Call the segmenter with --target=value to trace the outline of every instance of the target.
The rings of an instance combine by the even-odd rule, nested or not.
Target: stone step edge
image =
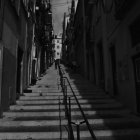
[[[1,120],[0,123],[0,128],[7,127],[18,127],[16,128],[25,127],[42,127],[46,126],[44,127],[55,126],[60,125],[60,120],[47,120],[31,121],[33,120],[29,121],[22,121],[6,120]],[[117,124],[136,123],[140,124],[140,119],[138,118],[112,118],[114,119],[108,118],[110,119],[88,119],[89,124],[94,126],[95,125],[100,125],[113,124]],[[67,125],[67,120],[61,120],[62,125]],[[77,120],[72,120],[75,122],[80,122],[84,119],[75,119]]]
[[[11,133],[6,132],[4,133],[0,133],[0,138],[4,140],[8,139],[11,140],[18,140],[23,139],[21,140],[29,139],[40,140],[38,139],[47,140],[56,139],[60,138],[60,133],[58,132],[27,132]],[[140,137],[140,129],[130,129],[128,130],[120,130],[112,131],[104,130],[100,130],[94,131],[95,136],[98,138],[104,137],[102,138],[108,137],[112,138],[117,137],[122,137],[136,135],[138,137]],[[81,138],[86,138],[91,137],[90,133],[86,131],[82,131],[80,132]],[[68,138],[67,132],[63,132],[62,137],[63,138]],[[76,136],[76,132],[74,132],[75,137]]]
[[[37,112],[4,112],[3,115],[6,116],[12,116],[10,117],[15,116],[15,117],[18,116],[16,117],[21,116],[21,117],[28,116],[36,116],[34,117],[39,116],[59,116],[59,111],[55,112],[51,112],[51,111],[49,112],[41,112],[43,113]],[[96,115],[100,115],[98,116],[103,115],[116,115],[114,114],[118,115],[116,114],[121,115],[131,115],[129,116],[133,115],[129,113],[131,113],[129,109],[128,111],[127,109],[125,110],[119,110],[113,111],[115,110],[107,111],[109,110],[105,111],[85,111],[83,112],[87,115],[93,115],[91,116]],[[72,115],[81,115],[81,112],[79,111],[72,111]],[[64,115],[65,111],[63,110],[61,110],[61,114]]]

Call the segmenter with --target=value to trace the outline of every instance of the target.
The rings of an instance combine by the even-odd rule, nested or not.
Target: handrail
[[[59,95],[59,114],[60,126],[59,125],[60,129],[60,140],[62,140],[62,129],[61,116],[61,100]]]
[[[67,87],[65,86],[63,90],[64,96],[65,112],[66,110],[65,114],[68,120],[68,125],[70,133],[70,137],[69,135],[70,140],[74,140],[74,136],[72,127],[71,122],[71,118],[68,116],[70,116],[69,111],[67,104]]]
[[[70,87],[74,97],[75,97],[75,99],[80,110],[86,123],[91,135],[94,140],[96,140],[95,134],[94,134],[90,125],[88,121],[82,108],[76,96],[74,91],[73,90],[69,81],[67,77],[62,77],[68,80],[67,81]]]
[[[59,116],[60,124],[59,123],[60,130],[60,140],[62,140],[62,125],[61,112],[61,105],[62,101],[61,103],[61,97],[59,95]],[[63,126],[66,130],[68,134],[68,140],[73,140],[75,139],[71,139],[70,133],[70,129],[66,128],[68,127],[64,125]]]
[[[65,124],[64,127],[66,130],[68,134],[68,140],[70,140],[70,134],[69,130]]]
[[[96,137],[92,130],[92,129],[88,121],[82,108],[76,96],[74,91],[73,90],[68,78],[67,77],[63,77],[63,75],[61,71],[61,69],[59,66],[59,71],[60,69],[59,73],[62,79],[66,79],[72,92],[78,106],[81,112],[85,122],[91,135],[93,139],[94,140],[96,140]]]
[[[67,87],[63,85],[65,85],[65,81],[63,81],[62,76],[63,75],[61,71],[60,72],[60,67],[59,65],[59,70],[60,80],[60,84],[62,88],[62,90],[64,94],[64,100],[63,100],[65,107],[65,115],[68,120],[69,136],[69,139],[72,140],[74,140],[74,136],[72,127],[71,122],[71,120],[69,116],[69,110],[67,104]]]
[[[61,68],[60,67],[62,74],[65,74],[64,70]]]

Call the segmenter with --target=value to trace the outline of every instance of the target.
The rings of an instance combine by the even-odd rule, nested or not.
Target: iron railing
[[[60,140],[62,140],[62,126],[61,113],[61,97],[59,95],[59,115],[60,125],[59,123],[60,131]]]
[[[61,96],[57,96],[59,97],[59,118],[60,122],[59,126],[60,132],[60,140],[64,139],[63,138],[63,134],[62,127],[65,128],[65,129],[68,134],[68,140],[70,140],[71,136],[70,138],[70,132],[68,131],[70,131],[66,125],[62,125],[62,120],[61,116],[62,118],[61,113],[61,107],[62,103],[61,99],[62,101]]]
[[[76,125],[77,131],[77,140],[80,140],[80,130],[79,128],[81,124],[86,123],[88,129],[90,133],[93,140],[96,140],[96,138],[95,134],[94,134],[92,129],[81,106],[74,91],[75,90],[73,90],[68,78],[63,76],[64,72],[64,70],[62,74],[62,70],[60,66],[59,67],[60,83],[60,84],[62,88],[62,90],[64,94],[64,100],[63,100],[65,107],[65,114],[68,120],[68,125],[70,136],[70,140],[74,140],[74,136],[72,126],[72,124]],[[77,122],[75,123],[71,121],[71,97],[74,97],[81,113],[83,117],[84,121],[80,122]],[[67,80],[68,85],[70,88],[72,92],[72,96],[68,96],[67,93],[67,89],[66,82]],[[67,104],[67,99],[70,102],[68,103]]]
[[[68,98],[67,93],[67,86],[65,84],[65,80],[63,79],[61,79],[61,84],[60,82],[62,89],[64,95],[63,102],[65,106],[65,115],[68,120],[68,124],[69,134],[69,140],[74,140],[74,136],[71,122],[71,116],[70,118],[71,114],[71,110],[70,112],[71,108],[70,102],[69,101],[69,106],[68,108],[67,96]]]

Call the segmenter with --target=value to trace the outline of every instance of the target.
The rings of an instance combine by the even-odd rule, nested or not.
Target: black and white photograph
[[[0,0],[0,140],[140,140],[140,0]]]

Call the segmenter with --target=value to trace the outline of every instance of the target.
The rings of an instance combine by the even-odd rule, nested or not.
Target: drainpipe
[[[101,17],[102,23],[102,35],[103,39],[102,43],[104,55],[103,54],[104,59],[103,57],[104,61],[104,84],[105,92],[106,90],[108,93],[109,88],[108,90],[109,86],[109,63],[108,58],[109,60],[108,56],[109,56],[108,52],[109,52],[108,48],[107,33],[107,25],[106,18],[106,14],[103,10],[103,8],[101,9],[102,19]]]
[[[5,10],[5,0],[4,0],[3,1],[1,0],[1,8],[2,8],[1,15],[2,17],[1,17],[0,30],[1,32],[0,32],[0,40],[2,40],[3,28],[4,27],[4,10]],[[3,8],[2,8],[3,7]]]
[[[86,27],[85,14],[85,6],[84,1],[86,0],[81,0],[82,2],[82,10],[83,24],[83,49],[84,53],[83,51],[84,59],[84,75],[87,79],[87,60],[86,53],[87,55],[86,44]]]
[[[1,1],[1,7],[0,8],[3,10],[0,11],[1,13],[0,17],[1,15],[0,28],[0,117],[1,117],[3,112],[2,109],[3,111],[2,106],[2,97],[1,99],[2,95],[1,97],[2,93],[2,75],[3,65],[2,67],[3,63],[3,47],[4,49],[2,38],[3,33],[4,21],[4,16],[5,4],[5,0],[1,0],[0,3]]]

